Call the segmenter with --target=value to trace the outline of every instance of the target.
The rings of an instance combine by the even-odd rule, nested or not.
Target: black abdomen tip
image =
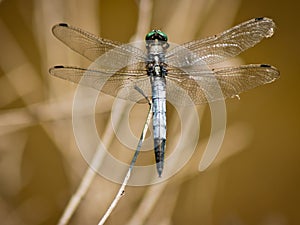
[[[154,144],[155,158],[157,170],[159,176],[160,178],[163,170],[164,162],[164,157],[166,141],[167,140],[163,139],[155,138],[154,140]]]

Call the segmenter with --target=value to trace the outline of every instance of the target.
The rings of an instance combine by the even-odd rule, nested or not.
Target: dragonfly
[[[144,49],[134,45],[126,44],[102,38],[76,27],[63,23],[53,26],[52,31],[55,37],[72,49],[92,62],[96,61],[95,65],[86,69],[73,66],[55,66],[49,69],[49,73],[56,77],[93,88],[111,96],[140,103],[147,102],[140,100],[139,92],[133,91],[138,87],[152,102],[152,114],[154,149],[157,172],[160,178],[163,171],[166,142],[167,123],[166,116],[166,104],[167,98],[179,105],[185,107],[188,103],[178,90],[182,90],[190,98],[192,103],[196,105],[218,101],[219,97],[213,93],[217,82],[222,94],[223,99],[234,97],[245,91],[274,81],[279,78],[279,70],[269,64],[252,64],[236,66],[231,66],[218,68],[217,64],[236,56],[247,49],[255,45],[265,38],[272,37],[276,25],[270,18],[263,17],[252,19],[235,26],[221,33],[203,39],[191,41],[171,48],[166,34],[160,30],[153,30],[145,35]],[[96,62],[101,58],[100,63]]]

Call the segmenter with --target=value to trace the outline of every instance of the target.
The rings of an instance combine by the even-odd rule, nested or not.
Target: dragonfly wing
[[[95,35],[85,31],[79,28],[71,26],[67,24],[61,23],[53,26],[52,31],[55,37],[56,37],[65,44],[73,50],[78,53],[82,55],[91,61],[95,61],[100,56],[109,51],[114,49],[116,55],[118,55],[118,60],[124,60],[129,54],[131,58],[135,58],[135,61],[141,61],[145,59],[145,55],[143,51],[138,48],[128,44],[124,45],[118,42],[98,37]]]
[[[255,18],[240,24],[217,35],[209,37],[204,39],[192,41],[176,47],[169,51],[166,56],[167,62],[170,66],[180,67],[184,67],[192,65],[195,63],[200,63],[209,65],[223,61],[229,58],[237,55],[260,42],[263,38],[267,38],[272,36],[274,32],[275,27],[275,23],[271,19],[267,18]]]
[[[197,83],[193,76],[195,75],[194,72],[192,77],[189,72],[185,71],[175,68],[169,68],[167,78],[166,80],[167,84],[166,86],[167,90],[167,100],[173,104],[179,106],[187,106],[195,104],[200,104],[207,103],[206,95],[205,90],[209,88],[207,84],[206,87]],[[199,77],[201,73],[204,76],[213,76],[213,72],[210,70],[199,70],[197,74]]]
[[[218,81],[222,91],[225,98],[234,97],[241,93],[262,85],[273,82],[279,78],[280,74],[278,69],[272,66],[264,64],[252,64],[248,65],[244,65],[236,67],[231,67],[216,69],[213,70]]]
[[[183,105],[186,105],[188,101],[178,95],[176,90],[179,88],[186,92],[193,102],[193,104],[200,104],[224,99],[236,96],[243,92],[264,84],[270,83],[279,78],[279,71],[274,67],[262,64],[252,64],[248,65],[244,65],[236,67],[231,67],[208,70],[192,71],[185,72],[175,68],[170,68],[167,78],[167,87],[169,98],[175,99]],[[221,90],[222,95],[219,94],[219,90]]]
[[[143,96],[139,92],[135,90],[135,86],[137,86],[143,91],[146,96],[151,96],[151,88],[150,81],[147,74],[145,68],[143,71],[141,68],[145,64],[141,63],[139,64],[131,65],[124,68],[116,72],[114,71],[94,69],[86,69],[75,67],[71,67],[57,66],[49,69],[49,73],[52,75],[68,81],[93,88],[102,92],[106,94],[126,100],[130,100],[136,102],[142,103],[146,103]]]

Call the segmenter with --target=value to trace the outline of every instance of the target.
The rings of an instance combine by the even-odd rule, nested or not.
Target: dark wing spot
[[[68,27],[69,25],[65,23],[59,23],[59,26]]]
[[[62,65],[56,65],[58,66],[54,66],[54,68],[64,68],[64,66]]]
[[[264,17],[259,17],[254,19],[256,20],[254,21],[260,21],[264,19]]]
[[[261,64],[260,67],[265,67],[270,68],[271,66],[267,64]]]

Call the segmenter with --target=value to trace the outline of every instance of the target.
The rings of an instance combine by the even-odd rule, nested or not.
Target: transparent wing
[[[151,86],[149,78],[145,69],[144,68],[144,63],[138,63],[133,65],[128,66],[116,72],[113,70],[85,69],[80,68],[76,67],[71,67],[57,66],[49,69],[49,73],[52,75],[68,81],[93,88],[102,92],[109,95],[123,99],[141,103],[146,103],[146,101],[142,95],[137,91],[135,90],[135,86],[137,86],[143,91],[146,96],[151,96]]]
[[[131,45],[124,45],[118,42],[98,37],[79,28],[71,26],[67,24],[61,23],[53,26],[52,31],[55,37],[56,37],[65,44],[73,50],[78,53],[82,55],[91,61],[95,61],[98,57],[111,50],[114,49],[115,55],[116,55],[115,59],[124,60],[125,62],[129,54],[131,58],[137,62],[145,59],[145,55],[142,50]]]
[[[184,96],[176,91],[179,87],[189,95],[194,104],[201,104],[228,98],[236,96],[240,93],[264,84],[270,83],[279,78],[279,71],[274,67],[262,64],[251,64],[249,65],[244,65],[236,67],[231,67],[208,70],[208,69],[185,72],[176,68],[170,68],[167,77],[167,94],[169,98],[174,99],[181,105],[187,105]],[[220,88],[222,92],[222,96],[215,94],[219,89]],[[217,81],[218,85],[215,85]]]
[[[176,47],[168,52],[166,55],[167,60],[166,62],[170,65],[177,67],[184,67],[192,65],[195,63],[199,63],[199,61],[208,65],[223,61],[229,58],[237,55],[260,42],[264,38],[270,37],[274,34],[275,24],[271,19],[267,18],[255,18],[240,24],[232,28],[217,35],[209,37],[204,39],[192,41]]]

